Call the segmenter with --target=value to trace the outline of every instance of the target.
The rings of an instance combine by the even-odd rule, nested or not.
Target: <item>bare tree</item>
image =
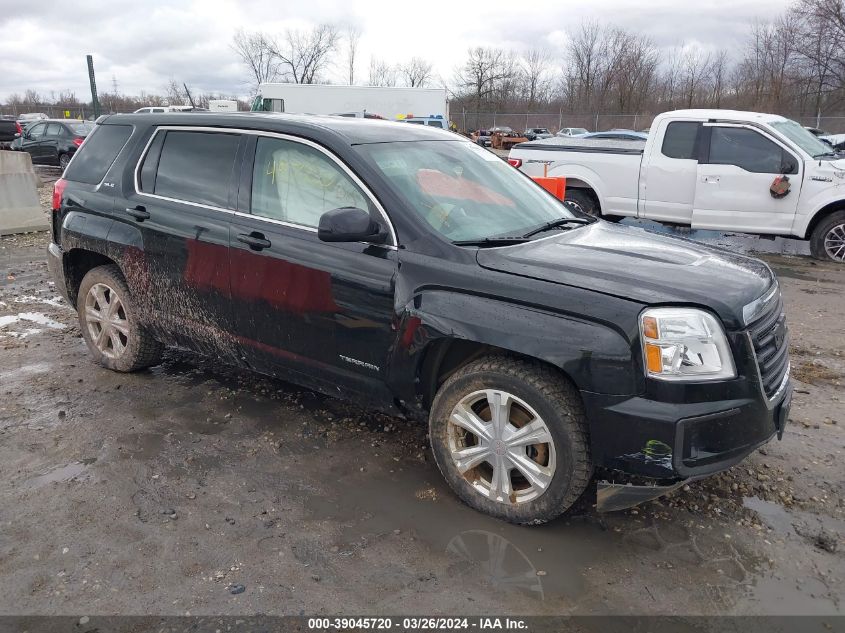
[[[684,48],[681,59],[680,87],[685,107],[690,108],[696,103],[700,103],[703,99],[705,89],[710,77],[711,67],[710,54],[702,51],[697,47]]]
[[[348,85],[354,85],[355,81],[355,65],[359,41],[362,33],[358,27],[348,26],[346,36],[347,44],[347,56],[348,78]]]
[[[547,50],[533,49],[523,55],[521,62],[521,69],[525,95],[529,112],[538,100],[540,99],[548,88],[548,76],[550,64],[550,54]]]
[[[412,57],[408,62],[399,66],[398,70],[404,81],[409,87],[425,87],[432,79],[433,75],[432,64],[421,58],[417,57]]]
[[[257,90],[258,84],[275,81],[278,77],[279,69],[279,62],[266,36],[259,32],[251,33],[240,30],[235,34],[231,47],[248,69],[250,76],[250,85]]]
[[[272,53],[279,62],[281,75],[294,83],[307,84],[317,83],[321,74],[329,64],[331,53],[336,51],[340,39],[340,35],[335,25],[321,24],[309,30],[288,30],[282,40],[269,40],[269,46]]]
[[[371,86],[394,87],[397,83],[397,71],[396,67],[392,66],[383,60],[373,57],[370,61],[368,83]]]
[[[515,73],[515,66],[513,54],[497,48],[476,47],[469,50],[467,59],[462,67],[457,71],[456,80],[459,86],[470,94],[474,100],[476,108],[480,109],[484,104],[494,101],[512,86]]]

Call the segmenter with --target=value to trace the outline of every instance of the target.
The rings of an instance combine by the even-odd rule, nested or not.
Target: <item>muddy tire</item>
[[[565,193],[565,203],[586,214],[613,222],[617,222],[623,218],[620,216],[604,215],[601,210],[600,206],[593,196],[583,189],[567,189]]]
[[[91,269],[82,280],[77,297],[77,309],[82,335],[95,361],[106,368],[120,372],[131,372],[160,363],[163,346],[139,324],[128,286],[118,267],[113,264]]]
[[[431,444],[436,463],[452,489],[467,505],[492,516],[517,524],[540,524],[555,518],[572,506],[586,488],[592,475],[587,423],[582,401],[575,387],[558,371],[540,363],[504,356],[490,356],[472,362],[451,375],[436,393],[429,418]]]
[[[810,238],[810,250],[814,258],[822,260],[845,262],[845,211],[838,211],[822,219],[814,229]]]

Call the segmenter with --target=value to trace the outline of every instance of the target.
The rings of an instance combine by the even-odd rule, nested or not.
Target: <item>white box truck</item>
[[[323,115],[336,114],[356,115],[375,114],[388,119],[404,118],[409,116],[424,117],[441,116],[448,121],[448,106],[445,88],[374,87],[364,86],[275,83],[262,83],[251,109],[257,111],[315,114]]]

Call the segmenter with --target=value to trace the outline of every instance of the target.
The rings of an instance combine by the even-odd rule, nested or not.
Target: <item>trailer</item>
[[[337,114],[361,116],[365,113],[391,119],[403,119],[411,117],[442,117],[448,121],[448,104],[445,88],[419,88],[277,83],[261,83],[252,105],[252,111],[297,113],[326,115]]]

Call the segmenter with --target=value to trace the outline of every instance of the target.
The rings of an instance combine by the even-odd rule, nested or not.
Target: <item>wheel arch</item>
[[[804,233],[803,239],[807,240],[811,238],[816,226],[826,218],[836,212],[845,210],[845,199],[841,199],[826,204],[817,210],[811,218]]]
[[[64,262],[64,270],[67,286],[68,298],[72,306],[76,305],[78,298],[78,292],[83,279],[89,271],[100,266],[113,265],[120,267],[115,260],[101,253],[83,248],[73,248],[65,253]]]

